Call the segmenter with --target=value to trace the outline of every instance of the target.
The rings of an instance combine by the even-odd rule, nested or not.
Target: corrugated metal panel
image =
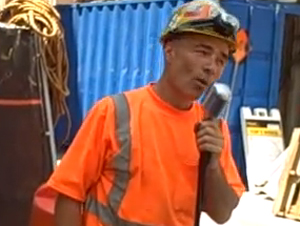
[[[74,122],[72,133],[73,137],[82,119],[93,104],[98,100],[108,95],[142,86],[159,78],[163,67],[162,49],[157,40],[173,9],[185,1],[169,0],[167,1],[102,3],[67,6],[59,7],[65,29],[71,64],[70,85],[72,93],[69,99],[69,104]],[[233,150],[237,165],[244,176],[245,170],[240,130],[239,109],[241,105],[248,105],[254,107],[268,107],[277,105],[277,99],[272,97],[274,93],[278,92],[278,85],[279,67],[274,67],[280,60],[280,52],[272,47],[279,42],[275,37],[280,30],[277,26],[283,26],[282,22],[278,21],[278,5],[274,3],[244,2],[238,1],[222,1],[223,6],[237,16],[240,20],[243,28],[247,29],[250,35],[252,50],[246,62],[240,66],[236,88],[234,92],[232,112],[229,119],[232,136]],[[221,80],[226,83],[230,83],[233,66],[231,61],[227,67]],[[62,130],[62,123],[58,131]]]
[[[156,80],[159,76],[162,68],[162,50],[158,42],[158,38],[162,29],[166,22],[173,8],[183,2],[171,1],[159,1],[151,3],[130,3],[79,5],[73,8],[73,17],[76,27],[75,34],[77,45],[78,68],[77,68],[79,91],[82,95],[80,101],[82,105],[83,114],[84,116],[94,102],[104,96],[130,89],[144,85],[150,81]]]
[[[240,113],[239,109],[243,105],[254,107],[267,107],[277,105],[277,100],[270,100],[270,92],[278,92],[278,86],[270,85],[274,84],[273,80],[277,80],[280,72],[274,72],[272,69],[274,49],[273,48],[275,34],[275,30],[277,25],[276,20],[277,16],[276,5],[272,4],[267,4],[255,2],[249,3],[228,2],[224,4],[228,10],[239,17],[242,27],[247,29],[249,33],[249,37],[252,50],[244,63],[240,66],[237,81],[237,85],[234,91],[233,103],[231,113],[229,118],[229,122],[232,138],[233,153],[238,166],[244,177],[246,173],[245,168],[244,156],[240,120],[239,121]],[[228,70],[226,70],[222,78],[223,81],[227,83],[231,81],[230,76],[231,78],[233,66],[229,65]]]

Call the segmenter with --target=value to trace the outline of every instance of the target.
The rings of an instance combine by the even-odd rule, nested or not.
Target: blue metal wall
[[[142,86],[159,78],[163,67],[162,50],[158,40],[162,29],[166,23],[173,9],[185,1],[174,0],[157,1],[95,3],[64,6],[59,7],[65,31],[70,60],[70,74],[69,83],[71,91],[68,103],[72,116],[72,129],[71,140],[76,132],[83,118],[92,105],[98,100],[108,95]],[[229,120],[230,128],[232,135],[233,152],[238,167],[244,177],[245,169],[242,144],[242,139],[240,131],[239,109],[242,104],[254,107],[273,107],[277,105],[282,35],[284,15],[280,13],[281,5],[273,3],[230,1],[223,0],[222,4],[230,12],[234,14],[240,19],[242,27],[249,31],[252,50],[245,63],[241,65],[238,75],[236,88],[234,92],[232,111]],[[233,66],[231,61],[227,67],[221,80],[226,83],[230,83]],[[65,130],[65,123],[62,119],[57,129],[57,139],[60,139]]]

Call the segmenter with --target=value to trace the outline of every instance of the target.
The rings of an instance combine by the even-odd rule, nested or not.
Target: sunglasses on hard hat
[[[182,24],[173,30],[174,33],[186,30],[191,29],[198,31],[205,30],[209,30],[209,29],[214,31],[225,37],[231,38],[235,39],[238,28],[234,23],[230,23],[222,19],[220,15],[210,20],[200,21],[199,20],[193,21],[189,21]]]
[[[182,6],[179,10],[179,14],[177,14],[177,19],[176,19],[178,23],[174,26],[171,32],[186,30],[202,30],[206,28],[212,28],[218,33],[227,37],[235,37],[237,32],[239,28],[239,21],[233,16],[229,14],[224,10],[217,4],[211,2],[207,3],[204,1],[199,3],[195,3],[191,2],[187,4]]]

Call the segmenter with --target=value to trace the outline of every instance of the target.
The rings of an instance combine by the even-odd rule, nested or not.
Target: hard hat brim
[[[236,44],[234,39],[233,38],[229,38],[217,33],[210,30],[204,30],[206,29],[201,30],[190,28],[186,28],[184,29],[178,30],[175,32],[170,31],[163,34],[162,35],[160,39],[161,43],[164,43],[167,38],[170,34],[176,35],[177,34],[188,33],[192,33],[205,35],[219,39],[224,41],[229,45],[230,51],[231,53],[235,52],[236,48]]]

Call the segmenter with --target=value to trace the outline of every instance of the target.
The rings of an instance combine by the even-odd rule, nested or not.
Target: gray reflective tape
[[[103,205],[90,195],[89,195],[86,201],[85,206],[86,210],[92,214],[93,214],[100,220],[104,223],[110,225],[114,225],[112,226],[118,225],[117,218],[115,214],[112,209],[108,207]]]
[[[99,202],[94,198],[90,195],[87,200],[86,203],[86,207],[90,213],[91,213],[98,217],[104,223],[111,226],[151,226],[150,224],[146,225],[147,224],[142,224],[122,219],[117,216],[112,208],[108,208],[110,207],[104,205]]]
[[[113,165],[115,169],[115,177],[113,186],[109,194],[109,203],[113,209],[117,212],[119,208],[126,191],[129,182],[130,176],[130,163],[131,145],[130,122],[130,111],[128,103],[126,98],[124,94],[114,95],[113,98],[115,105],[116,132],[116,136],[119,145],[120,151],[115,158],[113,162]]]
[[[86,201],[85,206],[86,210],[91,213],[98,217],[99,219],[106,224],[114,226],[146,226],[145,224],[141,224],[128,221],[120,218],[117,214],[128,185],[130,178],[131,137],[130,128],[130,109],[126,98],[124,94],[118,94],[113,96],[112,96],[115,106],[116,137],[118,141],[120,152],[116,156],[113,161],[113,165],[115,169],[115,178],[110,192],[108,196],[108,204],[107,206],[99,202],[91,195],[89,195]]]

